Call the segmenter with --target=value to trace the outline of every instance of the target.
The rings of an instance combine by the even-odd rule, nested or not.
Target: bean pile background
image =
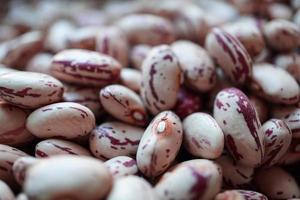
[[[0,200],[194,200],[233,200],[300,199],[300,7],[300,0],[191,0],[81,1],[13,1],[1,1],[0,10]]]

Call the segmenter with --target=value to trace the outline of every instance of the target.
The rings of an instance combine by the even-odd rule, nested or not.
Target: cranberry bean
[[[269,112],[268,107],[265,101],[254,95],[249,95],[248,97],[250,101],[255,109],[258,115],[259,119],[261,122],[265,122],[268,118],[268,116]]]
[[[155,186],[155,190],[160,198],[160,199],[164,200],[171,199],[177,200],[182,199],[190,200],[195,199],[211,199],[219,192],[220,192],[222,180],[222,170],[218,165],[211,161],[203,159],[197,159],[195,160],[190,160],[179,164],[171,171],[165,174]]]
[[[113,177],[114,178],[118,178],[131,175],[137,175],[138,171],[137,163],[136,162],[133,158],[126,156],[118,156],[106,161],[105,164],[107,166]]]
[[[90,149],[94,156],[98,157],[98,158],[107,160],[108,159],[113,158],[117,156],[133,156],[136,154],[140,140],[143,134],[144,129],[133,126],[119,122],[107,122],[100,125],[93,130],[90,135],[90,139],[89,143],[90,145]]]
[[[26,174],[26,179],[24,183],[24,191],[29,199],[43,199],[47,200],[56,199],[73,199],[84,200],[88,199],[93,200],[104,198],[108,193],[112,184],[112,178],[108,170],[102,162],[94,158],[86,157],[60,155],[42,160],[38,163],[29,168]],[[83,190],[81,189],[89,185],[89,189]]]
[[[144,60],[142,68],[142,80],[141,95],[144,101],[146,106],[152,114],[157,114],[162,111],[170,109],[174,107],[176,103],[176,97],[179,90],[180,82],[181,71],[179,65],[178,59],[177,58],[169,46],[165,45],[161,45],[153,48],[148,54],[146,59]]]
[[[261,124],[258,118],[257,112],[245,94],[241,91],[235,88],[228,88],[220,91],[215,99],[214,110],[214,117],[222,129],[225,136],[225,143],[229,151],[236,161],[246,166],[253,167],[260,165],[264,155],[263,139],[263,135],[260,130]]]
[[[116,180],[115,181],[111,191],[110,192],[107,198],[107,200],[128,200],[126,199],[134,200],[138,200],[142,199],[147,200],[156,200],[157,198],[156,194],[151,186],[147,181],[142,178],[135,176],[128,176],[126,177],[122,177]]]
[[[23,185],[24,182],[26,177],[26,173],[29,168],[40,161],[41,160],[34,157],[26,156],[25,157],[21,157],[17,159],[14,163],[12,167],[13,174],[16,181],[21,185]]]
[[[287,151],[291,143],[292,138],[292,134],[286,123],[284,121],[276,119],[271,119],[266,122],[265,122],[261,128],[261,132],[262,131],[264,135],[265,155],[263,160],[263,164],[265,167],[269,167],[275,165],[280,159]]]
[[[62,83],[53,77],[42,73],[28,72],[14,71],[9,73],[2,75],[0,81],[0,94],[1,98],[10,103],[23,108],[36,108],[62,100],[63,91],[64,91]]]
[[[40,53],[38,54],[37,54],[28,62],[26,67],[25,69],[26,71],[42,73],[46,74],[51,75],[50,68],[52,59],[52,55],[48,53]]]
[[[145,175],[149,177],[154,177],[159,175],[165,171],[170,165],[174,160],[178,152],[182,142],[183,133],[182,129],[182,125],[180,120],[176,114],[170,111],[165,111],[158,114],[152,121],[148,126],[143,135],[139,144],[136,158],[138,166],[141,172]]]
[[[206,48],[211,56],[215,59],[217,64],[224,70],[225,74],[229,77],[231,81],[237,84],[243,84],[251,77],[252,69],[252,61],[248,53],[244,47],[237,38],[219,28],[213,28],[206,38],[205,44]]]
[[[158,16],[147,14],[133,14],[124,17],[116,22],[116,26],[123,30],[126,36],[131,44],[147,44],[151,45],[168,44],[174,41],[175,37],[174,33],[174,29],[171,23],[166,19]]]
[[[215,198],[215,200],[249,200],[247,199],[256,200],[268,200],[268,198],[264,195],[260,193],[254,191],[246,190],[228,190],[218,194]]]
[[[291,53],[289,54],[282,54],[277,56],[275,60],[275,64],[281,68],[287,70],[299,83],[300,79],[300,55],[296,53]]]
[[[14,194],[7,184],[1,180],[0,181],[0,199],[7,200],[15,200],[15,198]]]
[[[120,76],[120,80],[121,84],[138,93],[139,93],[141,89],[142,75],[140,71],[134,69],[128,68],[123,68],[121,71]]]
[[[280,199],[299,198],[300,196],[300,190],[295,179],[292,176],[282,169],[278,167],[273,167],[268,169],[259,171],[255,176],[254,182],[257,187],[260,191],[271,199]]]
[[[36,143],[35,151],[35,155],[38,159],[39,158],[64,154],[76,155],[85,156],[91,156],[90,152],[81,146],[77,144],[66,140],[56,139],[49,139],[41,141],[37,145]]]
[[[250,87],[253,92],[258,95],[269,101],[274,103],[293,104],[297,103],[299,99],[299,86],[295,79],[287,72],[284,70],[276,67],[270,64],[264,63],[254,65],[253,69],[253,73],[252,82],[250,83]]]
[[[95,126],[95,118],[93,113],[88,108],[77,103],[65,102],[61,103],[52,104],[40,108],[31,113],[27,119],[26,127],[31,133],[37,137],[42,138],[56,137],[69,138],[77,138],[89,134]]]
[[[100,91],[100,100],[103,107],[106,111],[114,117],[124,122],[129,123],[135,125],[140,125],[142,126],[146,124],[147,120],[147,116],[146,109],[142,101],[138,95],[133,91],[128,88],[121,85],[115,85],[111,85],[107,86]]]
[[[215,66],[212,60],[206,51],[206,50],[199,46],[194,43],[187,41],[182,40],[172,43],[172,49],[178,58],[182,71],[186,85],[200,92],[206,92],[210,90],[215,86],[216,80]]]
[[[68,44],[69,48],[80,49],[95,50],[96,46],[96,37],[97,35],[101,30],[102,29],[96,26],[87,26],[85,27],[79,28],[76,30],[72,32],[74,33],[67,35],[69,36],[67,40],[69,45]]]
[[[188,152],[195,156],[203,158],[212,159],[218,158],[221,154],[223,150],[224,144],[224,136],[222,131],[220,127],[217,123],[214,118],[212,118],[209,114],[197,112],[187,116],[184,120],[183,123],[184,138],[183,142]]]
[[[118,81],[121,68],[121,65],[114,59],[109,56],[95,52],[87,50],[79,49],[69,49],[60,52],[56,54],[53,58],[51,67],[51,71],[55,77],[61,80],[69,83],[73,83],[81,85],[101,87]]]
[[[151,46],[143,44],[140,44],[133,46],[130,52],[130,61],[133,67],[139,70],[141,70],[143,61],[144,61],[151,49]]]

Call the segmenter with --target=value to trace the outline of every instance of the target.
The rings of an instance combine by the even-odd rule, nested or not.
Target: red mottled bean
[[[26,173],[29,168],[40,161],[40,160],[34,157],[26,156],[25,157],[21,157],[17,159],[14,163],[12,167],[12,169],[14,177],[18,184],[23,185],[24,182],[26,177]]]
[[[107,166],[113,177],[114,178],[118,178],[131,175],[137,175],[138,171],[137,163],[135,162],[137,161],[132,158],[127,156],[117,156],[105,162],[106,167]]]
[[[246,190],[228,190],[218,194],[215,198],[215,200],[250,200],[248,199],[255,200],[268,200],[268,199],[265,195],[254,191]]]

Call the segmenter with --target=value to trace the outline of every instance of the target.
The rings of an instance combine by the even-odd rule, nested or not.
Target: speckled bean
[[[63,91],[64,91],[62,83],[53,77],[45,74],[32,72],[27,72],[15,71],[2,75],[0,81],[0,96],[6,101],[17,106],[27,108],[36,108],[62,100]]]
[[[181,72],[178,60],[176,56],[168,45],[160,45],[160,46],[154,47],[148,54],[146,59],[144,60],[142,68],[142,80],[141,95],[144,101],[146,106],[152,114],[157,114],[162,111],[170,109],[174,107],[176,103],[176,97],[179,90],[180,82]]]
[[[139,70],[141,70],[143,61],[144,61],[151,49],[151,46],[144,44],[140,44],[136,45],[131,48],[130,55],[129,54],[131,64],[133,67]]]
[[[44,140],[36,144],[35,149],[35,156],[38,158],[46,157],[64,154],[76,155],[83,156],[91,156],[90,152],[88,150],[81,146],[73,142],[67,141],[68,140],[56,139],[46,139],[48,140]]]
[[[290,109],[283,115],[281,119],[286,123],[292,132],[293,139],[294,138],[300,138],[300,109],[298,108],[291,108],[291,111]]]
[[[7,73],[11,72],[15,71],[17,71],[4,65],[0,64],[0,76],[1,76]]]
[[[255,109],[258,115],[259,119],[261,122],[265,122],[268,118],[269,110],[266,102],[262,99],[254,95],[249,95],[248,97],[250,101]]]
[[[116,27],[112,26],[112,27],[103,28],[99,32],[96,37],[96,51],[97,51],[103,54],[109,55],[114,58],[121,63],[124,67],[128,66],[129,45],[126,37],[122,31]]]
[[[51,75],[50,69],[52,58],[53,57],[52,54],[46,53],[40,53],[38,54],[37,54],[32,58],[29,60],[25,68],[26,71],[35,72]]]
[[[282,19],[276,19],[267,23],[264,27],[264,34],[267,42],[269,46],[270,46],[276,50],[281,51],[290,51],[298,47],[299,47],[300,37],[300,31],[299,27],[295,24],[289,21]]]
[[[108,193],[112,185],[112,178],[108,170],[102,162],[94,158],[86,157],[60,155],[50,158],[44,159],[35,165],[29,168],[26,174],[26,178],[23,189],[29,199],[40,199],[47,200],[58,199],[95,200],[104,198]],[[88,189],[81,190],[88,185]]]
[[[262,125],[261,129],[262,133],[263,131],[264,137],[265,155],[263,159],[263,163],[264,167],[269,167],[274,165],[277,164],[281,157],[287,152],[292,140],[292,134],[286,123],[284,121],[277,119],[270,119]]]
[[[300,196],[300,190],[294,177],[292,176],[282,169],[278,167],[271,167],[271,168],[259,171],[255,175],[254,181],[256,188],[271,199],[280,199],[299,198]]]
[[[144,129],[129,125],[124,123],[118,122],[107,122],[102,124],[97,127],[91,132],[89,144],[90,144],[90,149],[93,155],[101,159],[105,159],[106,160],[118,156],[133,156],[136,154],[139,143],[142,136],[144,132]]]
[[[101,28],[97,26],[83,26],[85,27],[81,27],[72,32],[72,34],[69,34],[67,39],[69,48],[74,48],[91,50],[95,50],[96,44],[96,38],[97,34],[101,31]]]
[[[11,145],[15,146],[27,143],[33,140],[34,138],[32,134],[26,129],[25,125],[27,116],[28,116],[29,111],[24,110],[12,105],[5,103],[0,103],[0,125],[1,123],[0,130],[0,143],[2,144]]]
[[[4,64],[10,67],[17,68],[24,68],[26,64],[34,55],[42,50],[43,44],[43,36],[41,32],[37,31],[31,31],[33,32],[28,32],[23,34],[12,40],[7,41],[1,44],[0,47],[0,63]]]
[[[250,200],[248,199],[255,200],[268,200],[268,198],[264,195],[260,193],[254,191],[246,190],[228,190],[218,194],[215,198],[214,200]]]
[[[251,77],[252,71],[252,61],[247,51],[237,38],[230,34],[219,28],[213,28],[206,38],[205,44],[206,48],[211,56],[215,59],[216,63],[224,70],[225,74],[229,77],[231,81],[237,84],[244,84]]]
[[[251,57],[253,58],[260,54],[265,47],[265,42],[262,34],[257,25],[256,25],[250,21],[249,21],[243,20],[245,21],[239,21],[235,23],[229,24],[224,26],[223,29],[237,38],[245,48]]]
[[[69,83],[73,83],[82,85],[102,87],[102,86],[117,82],[119,78],[121,67],[120,63],[116,61],[116,60],[109,56],[92,51],[80,49],[69,49],[60,52],[56,54],[53,58],[51,67],[51,71],[54,76],[61,80]]]
[[[300,55],[296,53],[290,53],[288,54],[281,54],[276,57],[274,62],[276,66],[282,67],[280,68],[287,70],[299,83],[300,81]]]
[[[212,118],[209,114],[197,112],[187,116],[183,121],[183,125],[184,137],[183,142],[188,152],[195,156],[210,159],[214,159],[220,156],[223,150],[224,144],[224,136],[222,131],[220,127],[217,123],[214,118]]]
[[[155,186],[155,190],[161,200],[170,200],[168,199],[178,200],[183,199],[188,200],[201,199],[206,200],[211,199],[221,190],[222,178],[222,171],[220,167],[213,162],[208,160],[202,159],[196,159],[183,162],[174,167],[172,171],[166,173]]]
[[[99,93],[101,103],[104,109],[110,114],[114,117],[124,122],[129,123],[134,125],[138,125],[142,126],[146,124],[148,118],[147,116],[146,109],[141,99],[138,94],[126,87],[121,85],[114,84],[107,86],[100,90],[100,95]]]
[[[15,200],[15,196],[11,189],[9,187],[4,181],[0,180],[0,199],[5,200]]]
[[[149,14],[134,14],[123,17],[114,24],[123,30],[131,44],[147,44],[151,45],[168,44],[174,41],[175,39],[174,29],[171,23],[167,19],[157,16]]]
[[[10,187],[15,188],[17,185],[16,181],[14,178],[12,169],[13,165],[14,162],[19,158],[26,156],[28,156],[27,154],[15,148],[11,147],[7,145],[0,144],[0,179],[8,184]]]
[[[273,103],[294,104],[299,101],[299,86],[297,82],[289,73],[282,69],[267,63],[261,63],[253,65],[253,73],[252,82],[248,85],[254,93]]]
[[[21,193],[16,197],[16,199],[14,200],[29,200],[27,196],[25,195],[27,194]]]
[[[76,138],[80,136],[84,136],[88,134],[95,126],[95,118],[93,113],[88,108],[77,103],[67,102],[52,104],[40,108],[31,113],[27,119],[26,127],[31,133],[37,137],[42,138],[46,138],[58,136],[65,138]]]
[[[136,161],[132,158],[127,156],[118,156],[108,160],[104,163],[107,166],[113,177],[114,178],[118,178],[131,175],[137,175],[138,173],[138,169]]]
[[[128,68],[124,68],[121,70],[120,77],[120,83],[123,85],[136,92],[139,93],[141,89],[142,75],[140,71],[134,69]]]
[[[174,113],[170,111],[165,111],[158,114],[152,121],[148,126],[143,135],[139,145],[136,157],[138,166],[141,172],[145,175],[149,177],[154,177],[159,175],[165,171],[170,165],[174,160],[177,154],[182,143],[183,134],[182,125],[180,120],[178,116]]]
[[[29,168],[35,164],[36,164],[41,160],[34,157],[28,156],[24,156],[26,157],[21,157],[16,160],[13,165],[12,168],[13,173],[14,177],[18,184],[23,185],[24,182],[26,177],[26,172]]]
[[[135,176],[128,176],[126,177],[122,177],[116,180],[115,181],[111,191],[110,192],[107,198],[107,200],[129,200],[127,199],[134,200],[142,200],[140,199],[147,200],[157,200],[157,197],[152,187],[145,179]]]
[[[196,44],[189,41],[181,40],[173,43],[171,47],[174,52],[178,58],[184,77],[185,84],[194,89],[200,92],[206,92],[210,90],[215,86],[216,82],[216,77],[215,66],[212,60],[206,51],[206,50]]]
[[[71,102],[78,103],[90,109],[94,114],[96,118],[97,118],[104,114],[104,110],[99,100],[99,89],[95,88],[85,87],[80,86],[68,85],[65,84],[65,91],[63,95],[63,100],[67,102]]]
[[[245,94],[241,91],[235,88],[228,88],[220,91],[215,99],[214,107],[213,111],[214,113],[214,117],[222,129],[225,136],[225,143],[229,151],[236,161],[246,166],[253,167],[260,165],[264,155],[263,139],[263,135],[260,130],[261,124],[258,118],[257,112]]]
[[[252,167],[243,166],[243,165],[237,163],[232,159],[230,155],[223,155],[217,159],[216,160],[217,163],[221,166],[223,174],[223,186],[227,187],[228,188],[246,188],[250,186],[250,182],[252,181],[254,173],[254,168]]]

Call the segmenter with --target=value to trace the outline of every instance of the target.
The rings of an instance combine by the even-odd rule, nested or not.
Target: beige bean
[[[125,86],[134,91],[138,93],[141,89],[142,76],[141,72],[135,69],[128,68],[124,68],[121,70],[120,77],[120,83]]]
[[[27,172],[23,190],[29,199],[41,199],[45,200],[60,199],[95,200],[104,198],[108,193],[112,184],[112,178],[108,170],[102,162],[94,158],[86,157],[60,155],[50,158],[44,159],[35,165],[32,166]],[[88,185],[89,187],[84,190],[81,190]]]
[[[52,104],[40,108],[31,113],[27,119],[26,126],[31,133],[37,137],[42,138],[46,138],[58,136],[65,138],[76,138],[82,136],[88,135],[95,126],[95,118],[93,113],[88,108],[77,103],[65,102],[61,103]]]

